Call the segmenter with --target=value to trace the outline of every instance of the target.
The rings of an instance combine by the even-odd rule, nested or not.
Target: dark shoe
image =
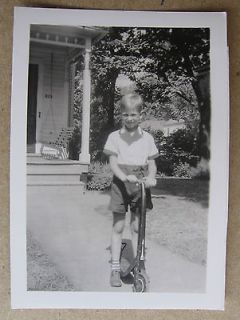
[[[111,273],[110,279],[110,283],[112,287],[121,287],[122,283],[120,277],[120,271],[116,270],[112,270]]]

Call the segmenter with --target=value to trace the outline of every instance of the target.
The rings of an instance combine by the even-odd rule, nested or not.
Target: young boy
[[[104,153],[109,155],[110,166],[114,174],[111,191],[111,198],[110,207],[113,213],[113,225],[111,243],[111,250],[112,260],[111,273],[110,282],[111,286],[117,287],[121,286],[120,271],[120,259],[122,235],[124,229],[126,212],[130,205],[131,213],[131,221],[132,241],[135,253],[137,244],[139,212],[138,211],[140,195],[137,184],[139,180],[144,178],[146,189],[156,184],[155,176],[156,172],[155,158],[158,156],[158,151],[155,145],[153,137],[148,133],[140,128],[139,126],[143,104],[142,98],[137,94],[129,94],[122,97],[120,106],[121,108],[122,128],[111,133],[108,138],[104,148]],[[152,208],[149,189],[147,195],[147,204],[148,208]]]

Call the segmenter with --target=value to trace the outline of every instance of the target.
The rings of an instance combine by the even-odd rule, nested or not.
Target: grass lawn
[[[61,290],[62,291],[70,291],[74,290],[74,286],[70,283],[66,277],[60,273],[56,266],[52,263],[47,255],[43,251],[41,247],[37,241],[33,238],[29,231],[27,234],[27,284],[28,290],[49,291]]]
[[[207,247],[207,231],[208,209],[208,181],[199,180],[177,179],[159,179],[156,188],[152,189],[154,209],[147,214],[147,235],[152,239],[156,241],[161,245],[165,246],[172,252],[180,254],[189,260],[203,265],[206,263]]]

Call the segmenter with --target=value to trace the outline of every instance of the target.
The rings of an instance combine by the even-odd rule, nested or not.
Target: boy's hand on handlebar
[[[145,187],[148,188],[156,186],[157,182],[155,178],[147,177],[146,176],[143,180],[145,184]]]
[[[138,183],[139,180],[138,179],[135,175],[128,175],[126,178],[128,182],[133,183]]]
[[[144,182],[146,188],[148,188],[156,186],[156,182],[157,183],[155,178],[148,177],[144,177],[142,180],[142,182]],[[126,177],[126,181],[130,183],[137,184],[141,182],[141,180],[140,180],[134,175],[129,175]]]

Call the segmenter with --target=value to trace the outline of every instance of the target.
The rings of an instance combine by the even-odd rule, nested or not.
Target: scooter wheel
[[[133,291],[136,292],[146,292],[148,288],[148,281],[146,277],[142,274],[137,274],[139,275],[135,276],[133,287]]]

